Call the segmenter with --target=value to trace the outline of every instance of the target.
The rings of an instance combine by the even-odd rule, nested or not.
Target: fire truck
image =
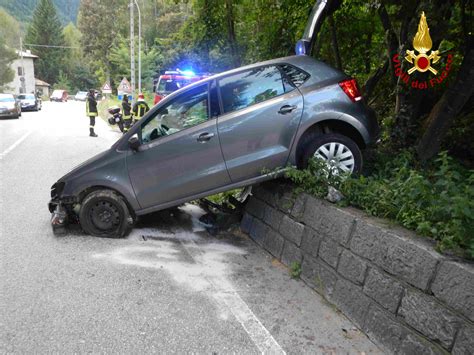
[[[178,69],[174,71],[166,71],[160,76],[155,85],[155,91],[154,104],[156,104],[160,101],[166,96],[179,89],[209,76],[211,74],[197,74],[192,71],[188,70],[182,71]]]

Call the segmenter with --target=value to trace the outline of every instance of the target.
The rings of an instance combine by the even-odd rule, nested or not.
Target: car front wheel
[[[109,190],[96,190],[87,195],[83,200],[79,214],[79,218],[82,229],[93,236],[111,238],[119,238],[125,236],[131,226],[131,218],[129,210],[123,198],[113,191]]]
[[[302,167],[306,168],[310,159],[313,158],[319,159],[325,162],[328,168],[335,174],[343,174],[347,173],[352,174],[359,174],[362,169],[362,154],[357,144],[351,139],[339,133],[331,133],[327,134],[316,135],[306,146],[303,152],[302,160]]]

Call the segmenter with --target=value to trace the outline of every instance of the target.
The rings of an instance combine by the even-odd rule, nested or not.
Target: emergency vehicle
[[[197,74],[193,72],[188,70],[184,71],[178,69],[174,71],[165,71],[164,74],[160,75],[155,87],[155,91],[154,104],[156,104],[160,101],[166,96],[177,90],[190,84],[210,76],[210,74]]]

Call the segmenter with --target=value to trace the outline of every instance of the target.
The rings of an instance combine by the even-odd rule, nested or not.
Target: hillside
[[[39,0],[0,0],[0,6],[6,9],[6,11],[21,22],[26,23],[30,21],[35,8]],[[80,1],[81,0],[53,0],[58,12],[59,18],[64,25],[72,21],[74,23],[76,22]]]

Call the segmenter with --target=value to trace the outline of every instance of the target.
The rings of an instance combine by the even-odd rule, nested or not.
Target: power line
[[[25,43],[24,46],[42,47],[53,48],[64,48],[77,49],[81,49],[81,47],[73,46],[69,46],[51,45],[33,44],[29,44]]]

